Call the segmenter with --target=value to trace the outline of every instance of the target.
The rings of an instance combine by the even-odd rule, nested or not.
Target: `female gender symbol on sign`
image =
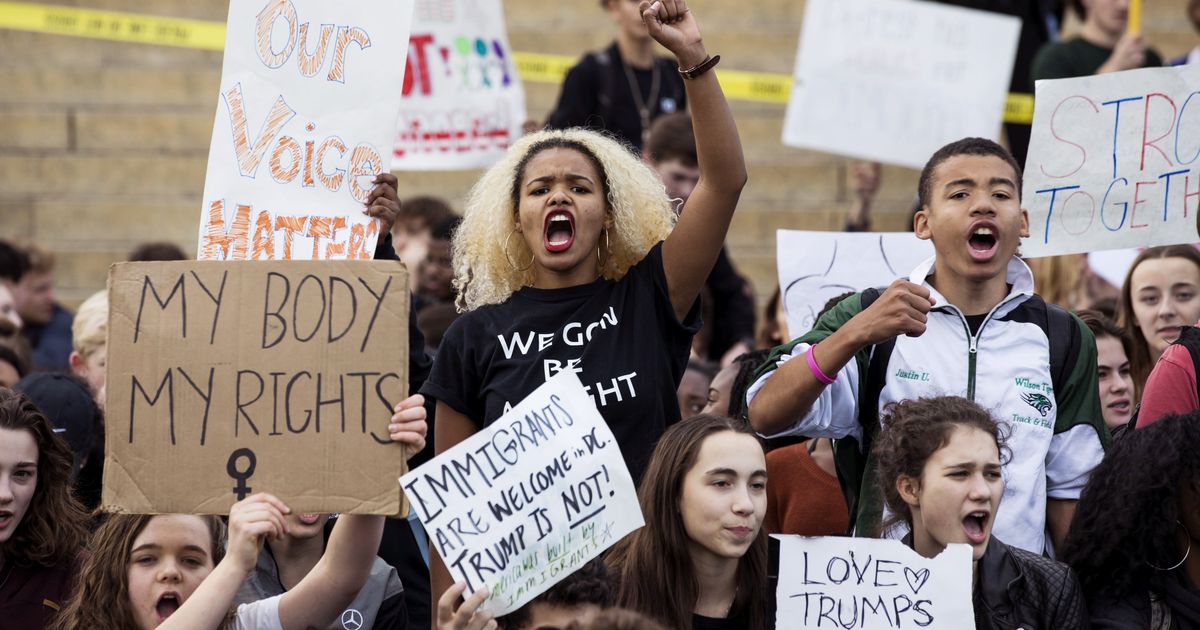
[[[246,485],[246,481],[253,475],[256,465],[256,457],[253,451],[247,448],[241,448],[232,453],[227,463],[227,473],[238,482],[232,489],[239,501],[243,499],[252,491],[252,488]],[[247,459],[248,463],[244,471],[238,470],[237,461],[243,457]]]

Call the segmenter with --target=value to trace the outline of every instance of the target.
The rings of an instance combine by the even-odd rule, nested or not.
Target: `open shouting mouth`
[[[160,623],[178,610],[181,605],[180,597],[178,593],[172,592],[166,592],[160,596],[155,607],[155,611],[158,617]]]
[[[973,227],[968,238],[968,248],[971,256],[974,260],[983,262],[991,259],[995,255],[998,245],[998,236],[996,228],[990,225],[982,224]]]
[[[987,541],[988,537],[988,531],[987,527],[990,515],[987,511],[975,511],[970,513],[963,518],[963,529],[970,544],[975,545],[981,544]]]
[[[544,245],[547,250],[554,253],[563,252],[570,248],[574,241],[575,225],[575,219],[570,213],[564,210],[554,210],[547,215],[544,228]]]

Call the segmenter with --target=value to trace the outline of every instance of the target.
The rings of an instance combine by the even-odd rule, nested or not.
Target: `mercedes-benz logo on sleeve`
[[[364,620],[362,614],[356,610],[351,608],[344,611],[341,617],[342,626],[347,630],[360,630],[363,626]]]

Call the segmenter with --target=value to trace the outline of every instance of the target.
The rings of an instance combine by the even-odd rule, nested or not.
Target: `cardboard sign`
[[[428,533],[430,541],[456,581],[465,581],[468,594],[486,585],[491,595],[482,607],[498,616],[514,611],[644,524],[633,482],[614,437],[574,372],[566,369],[550,379],[493,424],[401,478],[404,491]]]
[[[1200,190],[1200,65],[1138,70],[1037,83],[1034,123],[1024,177],[1023,202],[1030,215],[1030,237],[1022,241],[1022,254],[1031,257],[1196,242]]]
[[[972,600],[972,551],[968,544],[951,544],[937,557],[928,560],[897,540],[839,537],[809,537],[774,535],[780,542],[780,571],[777,592],[777,628],[858,628],[866,630],[963,630],[975,627]]]
[[[915,267],[934,253],[932,242],[918,239],[913,233],[862,233],[777,230],[777,266],[790,337],[796,338],[810,330],[827,301],[846,292],[855,292],[874,287],[885,287],[898,278],[907,277]]]
[[[393,262],[311,262],[237,263],[213,262],[123,263],[112,266],[109,279],[106,440],[103,503],[106,510],[139,513],[227,514],[232,503],[251,493],[267,491],[283,499],[294,512],[396,514],[402,509],[399,476],[404,470],[401,446],[390,441],[387,428],[395,404],[407,397],[407,278],[403,266]]]
[[[370,259],[374,251],[380,223],[362,214],[376,174],[389,171],[412,11],[413,0],[365,0],[357,2],[322,2],[315,0],[231,0],[221,83],[210,150],[198,236],[199,260]]]
[[[509,44],[500,0],[417,0],[410,45],[406,62],[400,115],[394,147],[393,170],[448,170],[488,167],[503,155],[509,145],[519,137],[526,115],[524,93]]]
[[[1021,20],[1014,17],[927,2],[906,2],[898,0],[807,0],[792,87],[784,124],[783,144],[921,169],[931,154],[946,143],[968,136],[998,137],[1017,46]]]

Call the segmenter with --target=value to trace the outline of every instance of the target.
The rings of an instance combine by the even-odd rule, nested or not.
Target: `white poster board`
[[[790,337],[795,339],[810,330],[827,301],[845,292],[855,292],[874,287],[885,287],[898,278],[906,278],[918,264],[933,255],[932,242],[919,239],[910,232],[883,233],[777,230],[777,266]]]
[[[406,69],[392,168],[397,171],[470,169],[489,166],[503,155],[510,144],[520,137],[526,116],[524,90],[509,47],[501,0],[416,0],[416,9],[407,59],[402,64]]]
[[[431,547],[439,554],[455,580],[467,583],[467,595],[486,585],[491,595],[482,607],[498,616],[514,611],[644,524],[634,485],[614,437],[573,370],[565,370],[550,379],[493,424],[400,478],[402,487],[428,533]]]
[[[380,223],[363,214],[375,174],[389,170],[414,0],[364,0],[356,2],[320,2],[316,0],[231,0],[220,89],[211,143],[198,236],[199,260],[371,259]]]
[[[1023,201],[1030,214],[1030,237],[1022,242],[1022,254],[1031,257],[1197,242],[1200,195],[1200,173],[1196,169],[1200,146],[1200,65],[1147,69],[1068,79],[1037,81],[1033,131],[1024,176]]]
[[[774,535],[780,542],[780,554],[776,627],[793,629],[812,628],[856,628],[866,630],[922,629],[927,630],[963,630],[975,627],[972,600],[972,551],[970,545],[952,544],[935,558],[927,559],[897,540],[842,537],[809,537]]]
[[[783,144],[920,169],[931,154],[944,144],[968,136],[998,138],[1020,30],[1019,18],[933,3],[896,0],[807,0],[789,101],[783,131]]]
[[[1125,277],[1137,256],[1141,250],[1132,249],[1108,250],[1088,253],[1087,262],[1092,271],[1105,281],[1117,288],[1123,287]]]

